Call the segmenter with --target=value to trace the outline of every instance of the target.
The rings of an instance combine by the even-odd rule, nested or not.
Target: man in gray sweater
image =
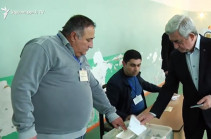
[[[86,131],[86,127],[90,117],[93,105],[100,113],[107,115],[106,116],[115,128],[121,126],[124,130],[126,128],[121,118],[116,114],[116,110],[109,102],[104,92],[98,82],[90,71],[90,68],[85,55],[88,50],[93,47],[93,42],[95,31],[95,23],[90,19],[82,15],[75,15],[69,19],[63,28],[63,30],[58,32],[58,34],[54,36],[47,36],[34,39],[27,43],[21,53],[21,58],[12,83],[12,103],[14,111],[13,120],[14,125],[16,126],[19,133],[19,139],[83,139]]]

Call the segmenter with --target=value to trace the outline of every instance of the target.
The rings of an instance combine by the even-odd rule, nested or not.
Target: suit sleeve
[[[146,81],[141,77],[140,76],[140,81],[143,88],[143,90],[145,90],[151,92],[159,92],[160,91],[160,87],[158,87],[158,86],[153,84]]]
[[[178,86],[179,81],[174,70],[176,68],[172,65],[176,65],[175,66],[177,65],[173,64],[173,60],[170,64],[169,71],[168,75],[165,81],[165,83],[162,87],[156,100],[150,111],[151,112],[155,114],[157,118],[161,118],[160,117],[168,104],[171,99],[172,95],[173,96],[175,88]]]

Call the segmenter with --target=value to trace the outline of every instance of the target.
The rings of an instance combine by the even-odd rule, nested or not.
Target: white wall
[[[35,37],[46,35],[55,35],[72,15],[79,14],[83,14],[89,17],[95,21],[97,25],[96,32],[96,37],[94,41],[94,48],[88,52],[87,57],[92,58],[94,53],[98,50],[102,52],[103,56],[107,56],[121,53],[128,49],[136,49],[143,53],[143,57],[147,57],[150,53],[156,51],[159,55],[160,51],[160,46],[161,36],[164,30],[164,26],[168,19],[174,14],[183,13],[183,11],[154,2],[147,0],[135,0],[131,1],[127,0],[93,0],[87,1],[79,0],[75,1],[71,0],[62,0],[58,1],[42,0],[1,0],[0,5],[1,9],[5,7],[10,10],[6,19],[3,19],[3,10],[0,11],[0,74],[0,78],[12,75],[13,76],[18,63],[21,50],[26,42]],[[37,14],[20,14],[20,11],[29,12],[37,11]],[[14,14],[14,10],[19,13]]]

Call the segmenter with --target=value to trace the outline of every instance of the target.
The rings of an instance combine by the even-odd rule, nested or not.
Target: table
[[[180,97],[176,100],[171,100],[168,105],[167,107],[173,107],[173,108],[171,112],[165,110],[160,118],[160,119],[155,118],[150,121],[149,123],[152,124],[162,125],[171,127],[174,133],[174,139],[183,139],[184,137],[183,125],[182,112],[183,96],[184,95],[180,95]],[[143,112],[141,114],[148,112],[151,108],[153,106],[150,106]]]

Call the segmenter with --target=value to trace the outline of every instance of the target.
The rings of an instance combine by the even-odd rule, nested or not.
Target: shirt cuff
[[[110,123],[119,117],[116,113],[113,113],[107,116],[107,117]]]
[[[152,114],[155,118],[156,116],[157,115],[151,112],[148,113]]]
[[[36,136],[37,134],[35,130],[35,126],[34,125],[27,130],[23,132],[19,132],[18,134],[19,138],[17,139],[28,139]]]

